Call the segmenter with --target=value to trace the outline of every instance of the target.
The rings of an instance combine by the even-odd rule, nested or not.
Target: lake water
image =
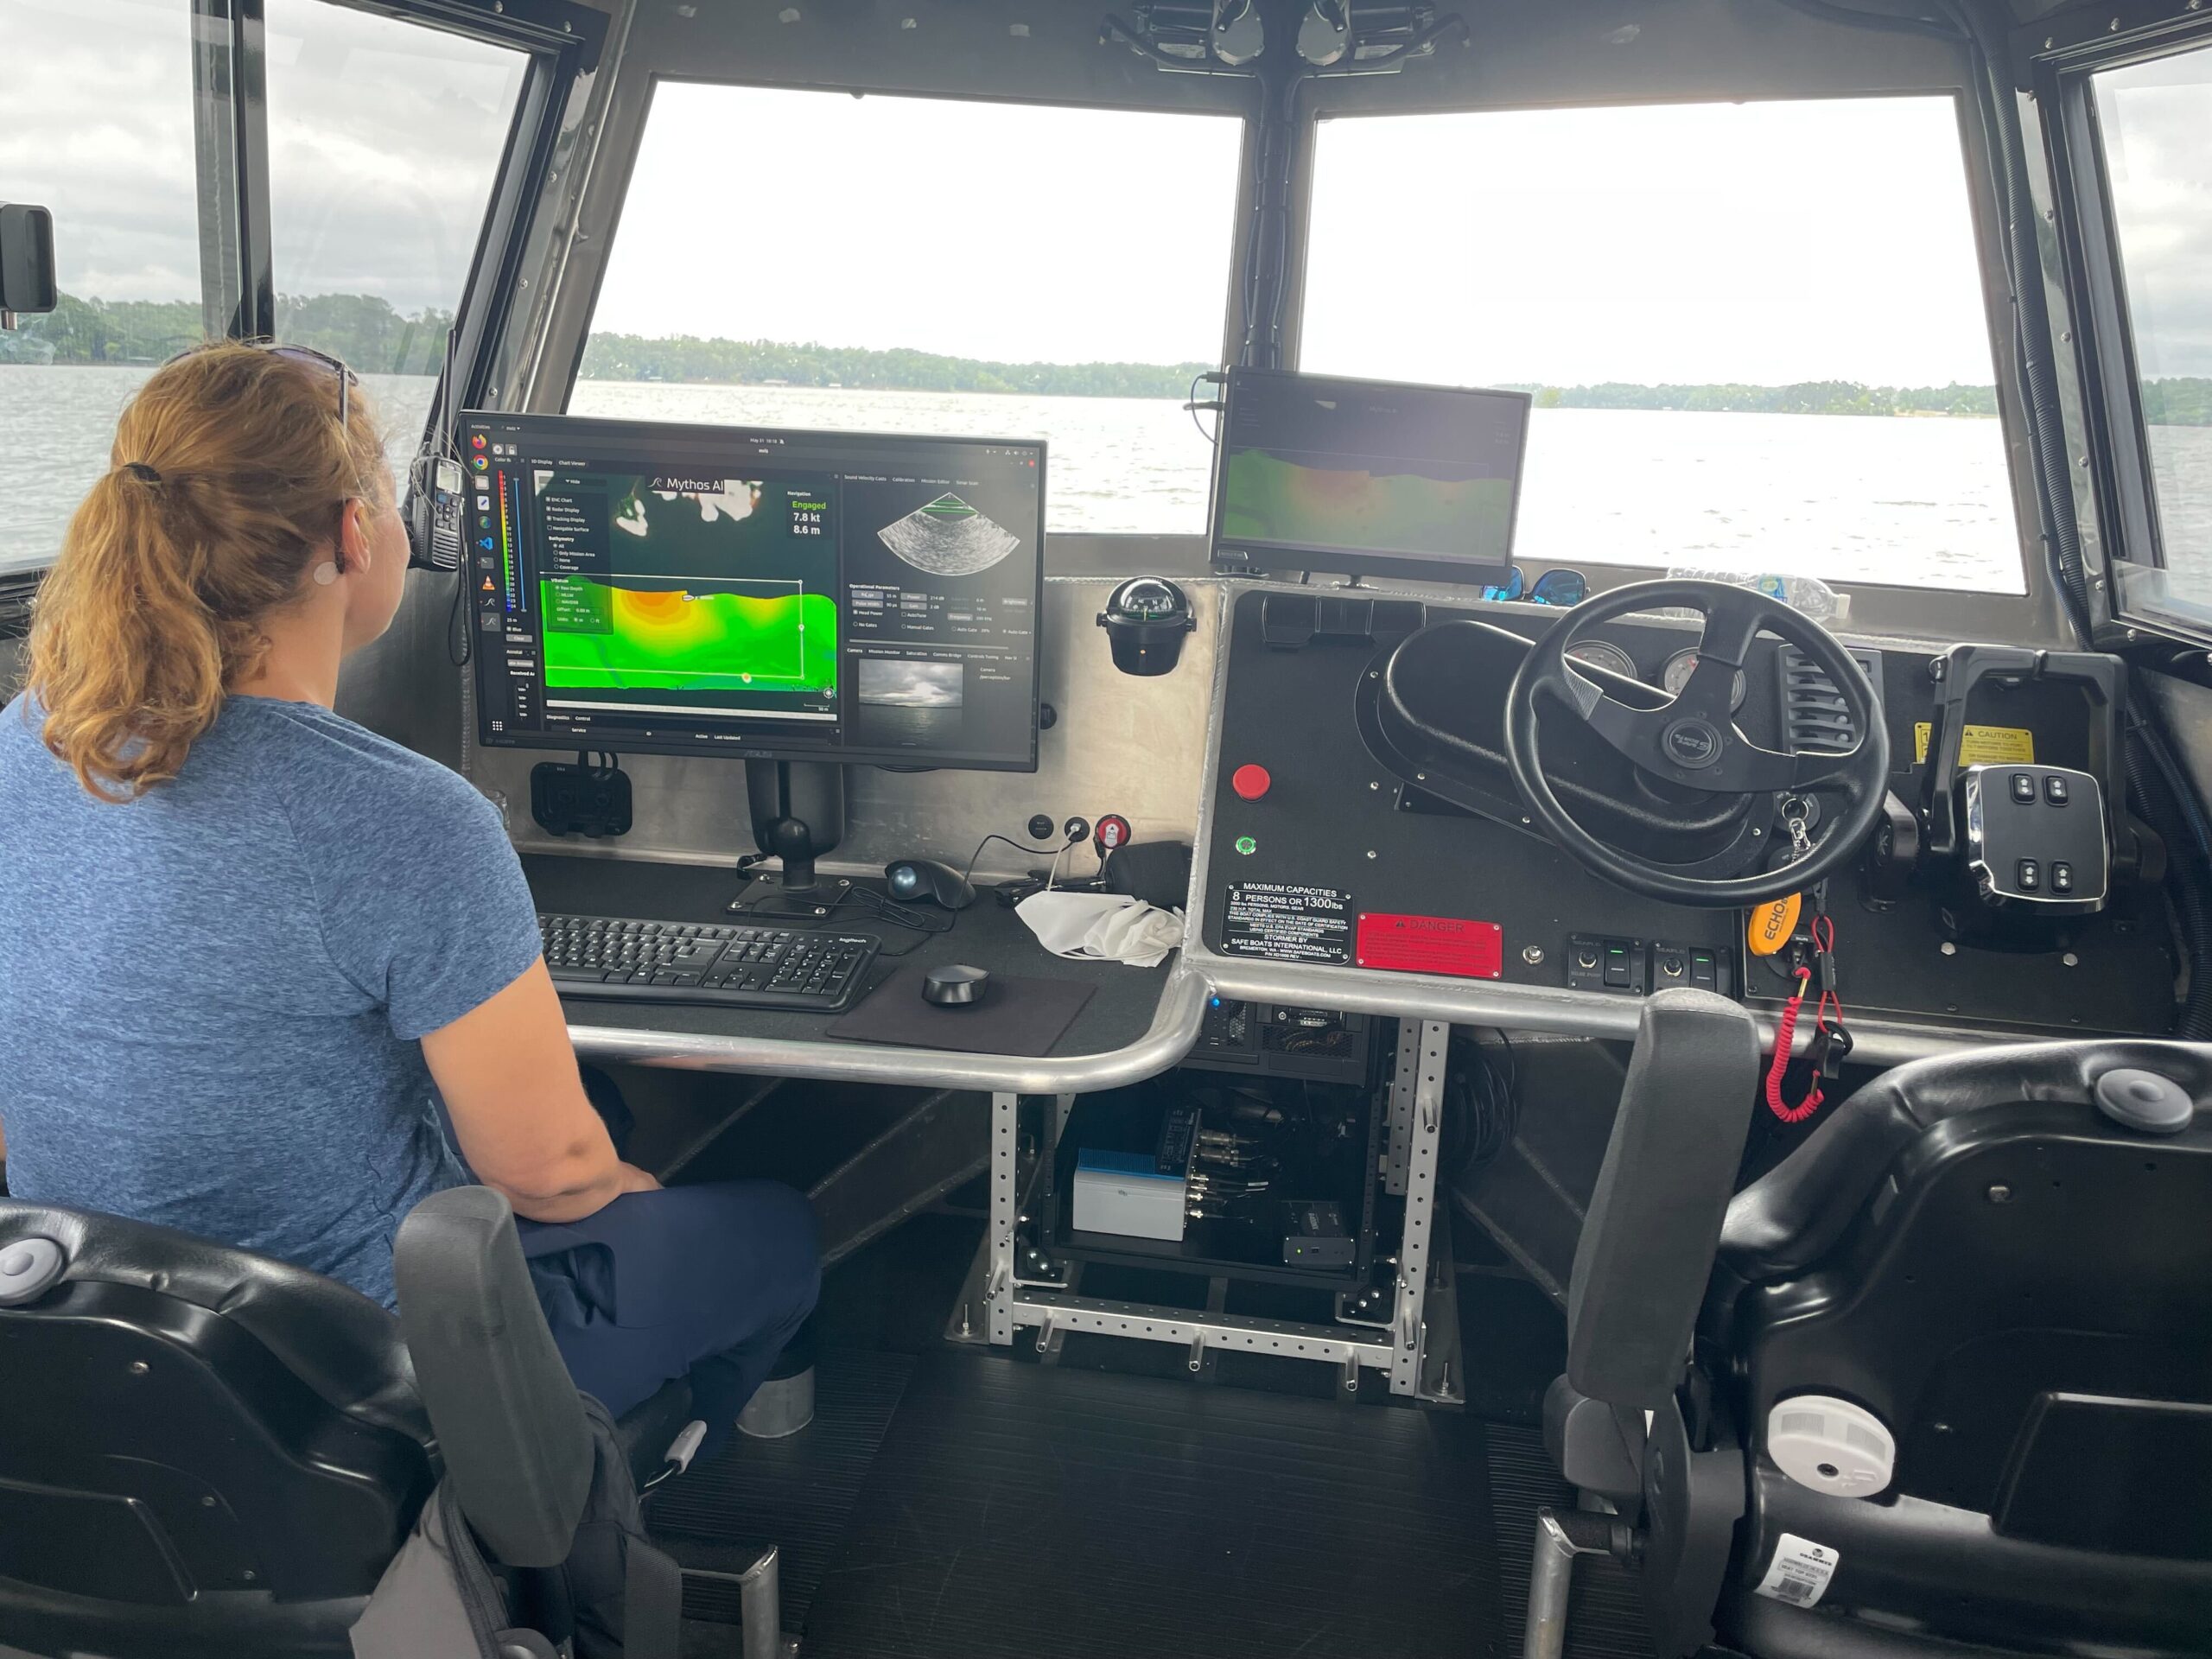
[[[2003,435],[1996,421],[1541,409],[1533,416],[1516,547],[1530,559],[1804,572],[1836,579],[2018,593],[2023,586]],[[576,387],[573,413],[641,419],[1044,438],[1051,444],[1050,528],[1062,531],[1203,534],[1212,448],[1177,402],[586,381]],[[0,366],[0,568],[50,556],[79,498],[105,466],[115,419],[145,368]],[[2158,429],[2171,541],[2183,497],[2200,517],[2212,507],[2212,429]],[[432,384],[425,378],[367,377],[404,460],[424,420]]]

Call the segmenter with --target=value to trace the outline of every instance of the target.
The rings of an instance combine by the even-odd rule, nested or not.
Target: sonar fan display
[[[972,575],[996,565],[1020,545],[1020,540],[957,495],[948,492],[879,531],[879,539],[898,557],[918,570],[938,575]]]

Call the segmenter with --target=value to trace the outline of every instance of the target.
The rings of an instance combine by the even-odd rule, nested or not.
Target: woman
[[[37,604],[25,690],[0,718],[0,1115],[14,1195],[155,1222],[297,1262],[392,1305],[391,1236],[422,1197],[474,1177],[509,1198],[549,1319],[576,1381],[619,1414],[689,1370],[701,1414],[719,1439],[812,1306],[819,1275],[810,1215],[798,1193],[760,1181],[665,1190],[620,1159],[586,1094],[541,950],[532,899],[497,811],[460,776],[333,713],[341,659],[383,634],[399,605],[410,550],[372,410],[343,365],[300,348],[230,343],[194,351],[154,373],[121,417],[110,470],[79,508]]]

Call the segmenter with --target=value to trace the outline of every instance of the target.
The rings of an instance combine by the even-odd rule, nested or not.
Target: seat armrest
[[[512,1567],[550,1567],[566,1560],[594,1478],[594,1451],[586,1413],[536,1298],[506,1198],[489,1187],[466,1185],[425,1198],[401,1224],[393,1247],[400,1316],[421,1392],[461,1510],[498,1559]]]
[[[1596,1493],[1633,1510],[1643,1492],[1643,1452],[1646,1434],[1642,1410],[1619,1408],[1580,1395],[1563,1376],[1554,1380],[1543,1401],[1543,1433],[1548,1454],[1567,1481],[1580,1491]]]
[[[1614,1406],[1656,1410],[1669,1402],[1687,1363],[1694,1323],[1706,1290],[1757,1096],[1759,1056],[1756,1026],[1741,1006],[1711,993],[1682,988],[1662,991],[1646,1001],[1612,1131],[1578,1244],[1569,1287],[1567,1379],[1577,1392]]]

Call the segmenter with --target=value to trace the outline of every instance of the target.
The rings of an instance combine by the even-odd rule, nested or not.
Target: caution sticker
[[[1986,764],[2033,764],[2035,760],[2033,732],[2025,728],[1968,724],[1963,728],[1959,764],[1962,766]],[[1915,723],[1915,764],[1926,763],[1932,734],[1932,722],[1922,721]]]
[[[1819,1604],[1840,1563],[1840,1556],[1834,1549],[1784,1532],[1780,1537],[1773,1560],[1756,1592],[1799,1607],[1808,1608]]]

